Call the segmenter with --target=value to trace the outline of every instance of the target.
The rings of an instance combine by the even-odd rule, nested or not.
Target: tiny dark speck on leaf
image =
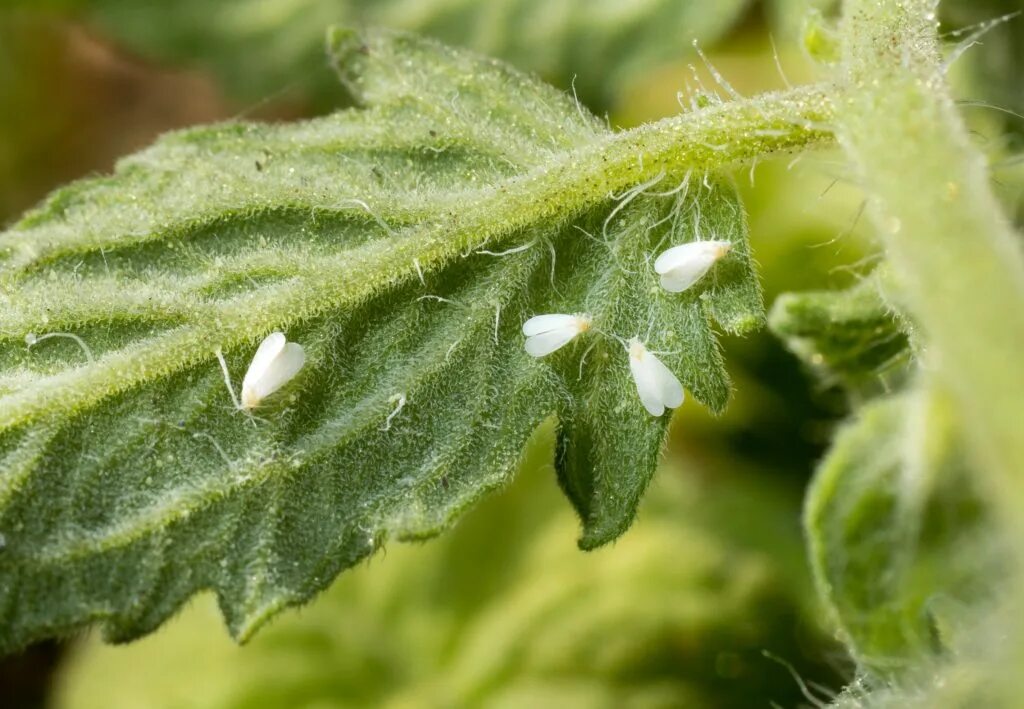
[[[441,477],[440,482],[442,486],[445,490],[449,490],[449,481],[447,475],[445,475]]]
[[[255,166],[257,171],[262,171],[263,167],[262,163],[258,160],[255,161]]]

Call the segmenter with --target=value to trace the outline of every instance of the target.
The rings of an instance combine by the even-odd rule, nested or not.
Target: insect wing
[[[287,343],[275,359],[269,364],[262,377],[254,382],[253,390],[258,399],[261,400],[274,393],[296,376],[305,363],[305,354],[303,348],[298,343]]]
[[[671,293],[683,292],[692,286],[704,276],[715,262],[725,254],[731,246],[730,242],[718,241],[697,241],[674,247],[661,254],[654,264],[655,271],[661,276],[661,285]]]
[[[638,395],[645,409],[653,416],[661,416],[664,412],[664,405],[661,399],[659,388],[655,373],[649,366],[649,357],[645,356],[641,358],[630,358],[630,369],[637,388]]]
[[[256,383],[262,379],[274,360],[279,356],[286,346],[286,336],[280,332],[273,332],[263,340],[254,356],[243,380],[242,391],[257,389]]]
[[[528,338],[525,343],[526,352],[534,357],[541,357],[556,351],[570,342],[578,333],[575,323],[553,330],[541,332]]]
[[[686,396],[681,383],[671,370],[654,355],[647,353],[647,365],[652,372],[661,401],[666,408],[676,408],[682,405]]]
[[[529,337],[565,328],[575,328],[577,319],[576,316],[567,314],[545,314],[532,317],[524,323],[522,330],[524,335]]]
[[[682,386],[673,373],[655,356],[645,350],[638,356],[630,356],[630,367],[641,402],[647,411],[654,416],[662,416],[666,407],[675,408],[683,403],[684,397]]]

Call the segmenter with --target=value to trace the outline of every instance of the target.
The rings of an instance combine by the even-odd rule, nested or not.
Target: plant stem
[[[663,170],[668,176],[692,170],[696,172],[711,171],[778,152],[797,150],[833,141],[834,101],[836,87],[829,85],[810,85],[726,103],[678,115],[612,135],[608,141],[594,146],[593,151],[600,152],[599,159],[587,160],[588,155],[574,156],[571,164],[579,171],[587,170],[604,173],[602,179],[628,186],[649,180]]]
[[[941,382],[955,397],[977,461],[990,473],[989,480],[1006,519],[1024,532],[1024,440],[1024,363],[1024,259],[1021,243],[992,194],[983,157],[972,147],[946,86],[938,38],[935,0],[846,0],[842,23],[843,58],[849,84],[837,109],[840,141],[857,166],[872,199],[871,213],[900,279],[911,312],[922,328],[928,347],[925,365],[936,368]]]

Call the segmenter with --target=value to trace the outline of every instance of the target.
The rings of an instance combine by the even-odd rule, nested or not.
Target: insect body
[[[592,322],[590,316],[585,314],[572,315],[568,314],[545,314],[532,317],[524,323],[522,330],[527,337],[525,348],[530,355],[536,357],[541,357],[556,351],[570,342],[577,336],[589,330]]]
[[[684,390],[678,379],[642,342],[634,338],[627,345],[631,373],[635,382],[639,396],[644,407],[652,416],[661,416],[667,408],[676,408],[684,402]]]
[[[257,350],[243,380],[241,394],[240,409],[250,410],[258,406],[261,401],[275,392],[291,380],[303,367],[305,360],[304,350],[300,344],[287,342],[285,335],[280,332],[274,332],[265,338]]]
[[[661,277],[661,285],[670,292],[676,293],[685,291],[702,278],[716,262],[728,254],[732,247],[732,242],[721,240],[709,240],[707,241],[695,241],[673,247],[662,253],[654,262],[654,269]]]

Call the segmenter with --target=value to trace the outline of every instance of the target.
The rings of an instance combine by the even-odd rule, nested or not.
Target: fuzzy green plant
[[[244,639],[281,607],[303,602],[388,539],[432,537],[482,494],[506,481],[529,434],[552,413],[560,419],[558,478],[583,522],[582,548],[599,547],[626,530],[657,461],[669,417],[646,412],[631,377],[625,340],[638,336],[661,356],[695,398],[717,412],[725,408],[730,386],[709,324],[740,334],[763,322],[760,294],[749,257],[742,209],[728,181],[711,173],[742,158],[820,140],[826,104],[819,89],[710,109],[614,135],[568,97],[494,62],[401,33],[331,31],[330,56],[361,108],[290,126],[227,124],[177,133],[121,163],[113,176],[78,183],[60,191],[2,236],[5,315],[0,447],[3,456],[4,646],[8,648],[101,619],[111,639],[127,639],[153,629],[197,589],[215,589],[234,636]],[[230,376],[240,378],[262,337],[277,329],[305,348],[307,361],[298,378],[249,415],[233,409]],[[713,234],[733,247],[711,278],[682,295],[662,290],[650,265],[652,251]],[[536,313],[589,313],[594,328],[565,350],[539,362],[523,351],[522,324]]]
[[[809,492],[805,517],[811,564],[826,608],[857,663],[857,679],[844,701],[920,697],[919,673],[952,673],[1016,585],[1021,561],[1005,540],[1019,534],[1024,512],[1024,441],[1019,422],[1024,381],[1024,254],[950,96],[933,0],[847,0],[835,28],[819,18],[809,31],[815,55],[827,59],[825,82],[745,99],[722,80],[724,98],[701,92],[688,112],[631,130],[614,132],[572,98],[496,61],[399,31],[330,29],[327,52],[356,107],[309,121],[276,125],[235,122],[181,131],[120,162],[113,174],[62,188],[0,236],[0,577],[0,650],[100,623],[108,640],[129,640],[155,629],[198,590],[213,590],[233,637],[244,641],[280,609],[304,603],[389,539],[425,539],[441,532],[484,495],[508,481],[532,432],[545,420],[557,421],[555,472],[582,524],[581,548],[601,547],[627,531],[656,466],[670,418],[642,405],[634,360],[639,340],[713,413],[724,410],[731,390],[714,329],[744,335],[766,322],[743,210],[727,171],[767,156],[839,145],[865,191],[887,264],[848,292],[787,295],[775,303],[770,326],[831,385],[847,388],[856,418],[839,433]],[[726,244],[709,273],[681,293],[668,292],[653,260],[668,247],[709,238]],[[304,348],[305,362],[262,393],[235,393],[260,343],[273,331]],[[524,321],[550,313],[586,315],[570,343],[543,358],[524,351]],[[1006,569],[1001,584],[984,583],[996,567]]]

